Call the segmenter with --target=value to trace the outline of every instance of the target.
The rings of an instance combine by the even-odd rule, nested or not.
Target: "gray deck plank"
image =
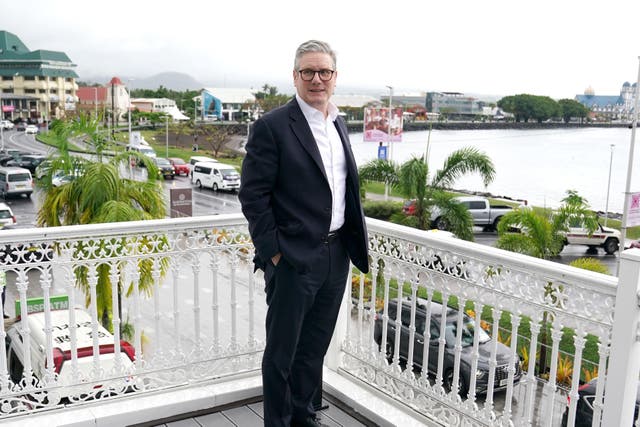
[[[218,412],[196,417],[195,420],[203,427],[235,427],[236,425],[227,418],[222,412]]]
[[[263,418],[256,414],[256,413],[246,406],[225,410],[222,412],[224,416],[228,418],[232,423],[239,427],[258,427],[264,425]]]
[[[188,418],[190,419],[186,419],[172,422],[165,424],[166,427],[200,427],[200,425],[192,418]]]

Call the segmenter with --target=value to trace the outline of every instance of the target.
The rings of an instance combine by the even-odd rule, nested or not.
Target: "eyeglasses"
[[[300,76],[303,81],[312,81],[317,73],[321,81],[327,81],[331,80],[333,75],[335,71],[334,70],[326,69],[318,70],[305,69],[301,70],[297,70]]]

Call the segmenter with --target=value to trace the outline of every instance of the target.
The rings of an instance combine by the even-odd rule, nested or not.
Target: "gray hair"
[[[309,53],[316,53],[314,52],[325,53],[330,55],[333,62],[333,66],[335,70],[336,64],[336,53],[331,48],[328,43],[322,41],[316,40],[310,40],[303,43],[297,48],[294,63],[294,69],[298,70],[299,65],[299,61],[304,54]]]

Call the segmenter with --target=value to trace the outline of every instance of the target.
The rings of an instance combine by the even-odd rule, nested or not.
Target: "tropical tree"
[[[164,218],[166,211],[162,186],[158,180],[157,168],[152,160],[145,156],[134,152],[124,152],[109,158],[105,157],[105,151],[109,146],[105,134],[98,129],[99,119],[90,119],[86,116],[81,116],[74,121],[58,121],[52,124],[51,131],[59,147],[59,155],[50,159],[50,165],[43,181],[45,196],[37,215],[38,226],[53,226],[127,221]],[[96,304],[99,318],[104,326],[111,330],[112,299],[110,274],[111,266],[107,264],[98,265],[97,300]],[[95,152],[95,160],[70,155],[68,148],[68,139],[80,136],[87,145],[89,151]],[[126,170],[132,160],[144,164],[148,171],[146,180],[140,181],[121,176],[120,171]],[[150,294],[153,284],[150,265],[140,264],[141,275],[139,287],[141,292]],[[84,291],[88,306],[90,297],[87,268],[79,268],[76,272],[77,285]],[[52,176],[58,172],[72,177],[72,181],[57,187],[52,186]],[[125,289],[125,285],[121,280],[118,284],[118,297]],[[130,284],[126,289],[127,295],[133,290]],[[137,244],[148,245],[143,238]],[[125,242],[121,242],[124,250]]]
[[[385,160],[376,159],[362,166],[359,170],[360,176],[363,181],[372,181],[383,182],[397,189],[406,197],[410,199],[415,199],[416,207],[415,221],[418,228],[425,229],[431,225],[430,213],[436,207],[449,225],[449,229],[462,239],[473,240],[472,219],[466,208],[455,201],[452,195],[448,194],[446,190],[452,187],[456,180],[469,173],[479,173],[485,186],[494,180],[495,172],[493,164],[487,155],[472,147],[468,147],[452,152],[445,161],[443,167],[430,176],[428,165],[422,157],[414,157],[401,165]]]
[[[561,111],[561,115],[565,123],[569,123],[572,118],[577,118],[582,119],[586,118],[589,112],[589,109],[579,102],[573,99],[562,99],[558,101]]]
[[[594,213],[588,209],[588,202],[574,190],[567,190],[567,195],[562,201],[563,203],[558,211],[554,213],[523,207],[517,209],[504,215],[498,225],[498,232],[499,236],[495,247],[544,259],[548,259],[558,255],[564,247],[566,238],[563,233],[571,226],[582,226],[586,228],[592,233],[596,228],[598,223]],[[540,339],[541,345],[539,364],[539,372],[545,373],[547,366],[546,348],[548,339],[546,327],[542,329]],[[556,294],[550,282],[545,289],[545,296],[554,299]],[[548,313],[543,312],[543,325],[547,324]]]

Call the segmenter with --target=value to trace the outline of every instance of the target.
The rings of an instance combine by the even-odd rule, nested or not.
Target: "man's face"
[[[303,55],[300,59],[298,65],[298,69],[293,71],[294,84],[300,97],[308,104],[326,114],[327,114],[327,107],[334,90],[337,76],[337,72],[334,72],[330,79],[326,81],[321,80],[319,73],[315,73],[311,81],[304,81],[299,71],[304,70],[320,71],[323,70],[334,70],[334,65],[330,55],[325,53],[315,52],[311,52]]]

